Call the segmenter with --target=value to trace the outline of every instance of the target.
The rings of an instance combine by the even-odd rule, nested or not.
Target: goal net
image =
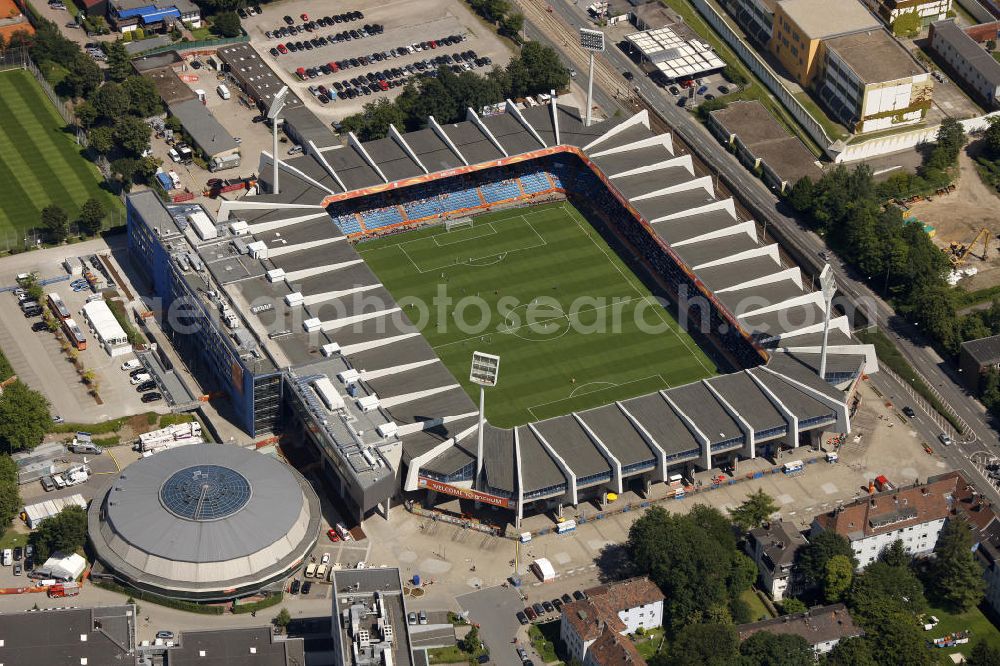
[[[473,227],[473,220],[468,217],[461,217],[463,218],[449,219],[445,220],[445,225],[446,231],[451,231],[458,228],[467,227]]]

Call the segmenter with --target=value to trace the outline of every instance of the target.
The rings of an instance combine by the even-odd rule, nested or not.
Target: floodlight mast
[[[275,94],[266,117],[272,121],[273,139],[272,165],[273,169],[272,176],[272,194],[280,194],[279,184],[278,143],[279,121],[279,115],[285,106],[286,102],[286,98],[289,91],[288,86],[283,86],[279,92]]]
[[[820,284],[822,293],[824,300],[824,325],[819,374],[820,378],[825,380],[825,376],[828,348],[828,337],[830,322],[832,311],[832,302],[837,289],[836,278],[830,265],[827,263],[820,275]]]
[[[478,422],[476,468],[475,477],[473,481],[473,489],[478,490],[483,467],[483,445],[485,421],[485,388],[496,386],[499,370],[500,357],[474,350],[470,372],[470,382],[480,385],[479,416]]]
[[[595,60],[595,52],[605,52],[605,37],[604,33],[600,31],[581,28],[579,34],[580,42],[580,46],[589,52],[589,66],[588,83],[587,106],[585,120],[585,125],[589,127],[592,123],[593,93],[593,80]]]

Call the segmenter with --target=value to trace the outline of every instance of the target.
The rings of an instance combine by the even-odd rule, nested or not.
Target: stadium
[[[272,155],[261,155],[262,194],[224,203],[210,232],[191,233],[183,207],[166,207],[152,194],[135,194],[128,201],[130,247],[166,310],[183,300],[190,332],[173,334],[172,341],[230,397],[240,422],[253,437],[274,433],[321,465],[330,486],[357,521],[406,497],[432,504],[457,497],[509,510],[504,520],[516,527],[523,516],[648,487],[676,475],[817,442],[823,432],[849,433],[855,386],[863,374],[878,370],[874,350],[852,339],[846,316],[831,317],[826,377],[817,376],[826,304],[795,266],[783,263],[777,244],[762,241],[752,220],[739,219],[734,201],[717,197],[711,175],[698,176],[692,158],[675,150],[670,136],[651,132],[646,113],[587,127],[577,111],[553,99],[547,104],[522,109],[509,101],[500,113],[482,116],[469,108],[466,121],[403,133],[392,127],[386,139],[361,143],[352,134],[344,144],[327,131],[285,129],[304,143],[305,156],[279,160],[279,194],[271,193]],[[427,321],[416,306],[439,288],[458,290],[453,296],[484,298],[490,311],[504,295],[533,304],[543,296],[557,304],[536,338],[502,320],[470,335],[440,329],[458,311],[445,309]],[[578,334],[565,300],[590,294],[625,298],[629,304],[671,303],[643,312],[660,317],[663,333]],[[472,351],[498,352],[504,365],[496,389],[488,389],[487,416],[480,449],[475,387],[466,379]]]
[[[202,601],[226,600],[252,594],[283,580],[299,566],[317,542],[321,516],[319,498],[297,470],[270,457],[238,447],[223,445],[191,445],[168,450],[130,465],[113,480],[103,496],[92,502],[88,511],[88,532],[98,560],[91,577],[109,579],[141,590],[173,598]]]

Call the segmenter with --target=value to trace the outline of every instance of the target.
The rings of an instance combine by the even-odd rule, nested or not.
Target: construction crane
[[[970,255],[979,257],[985,262],[988,258],[989,243],[991,239],[991,233],[989,229],[984,227],[980,229],[972,242],[967,245],[956,242],[951,242],[949,248],[951,254],[950,259],[953,266],[958,267],[964,264]],[[972,255],[973,251],[980,242],[982,243],[982,251],[981,255]]]

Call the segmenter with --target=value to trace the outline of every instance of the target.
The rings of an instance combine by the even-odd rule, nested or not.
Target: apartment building
[[[600,666],[613,662],[612,655],[621,655],[623,650],[628,651],[621,640],[615,638],[636,632],[640,628],[650,628],[662,626],[664,593],[648,578],[642,577],[609,584],[586,590],[587,599],[564,605],[561,616],[560,635],[571,657],[586,665]]]
[[[776,521],[750,531],[747,538],[746,547],[748,554],[754,561],[758,568],[760,585],[776,601],[782,600],[789,588],[793,587],[793,566],[797,549],[809,543],[792,522]]]
[[[950,74],[959,79],[989,108],[1000,107],[1000,64],[968,34],[955,24],[954,19],[932,23],[929,36],[931,50],[944,61],[950,70]]]

